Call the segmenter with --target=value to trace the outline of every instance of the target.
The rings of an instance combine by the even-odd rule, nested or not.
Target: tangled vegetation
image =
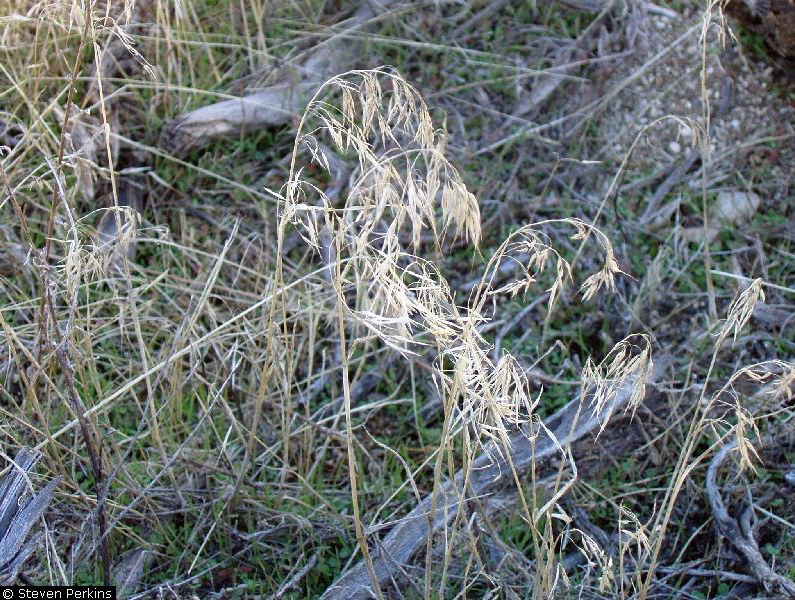
[[[10,0],[0,13],[0,329],[0,476],[0,583],[33,585],[114,584],[123,597],[416,598],[618,598],[795,597],[795,514],[784,498],[794,484],[793,359],[795,92],[770,68],[754,80],[759,47],[733,31],[719,3],[578,2],[269,2],[124,0],[35,2]]]

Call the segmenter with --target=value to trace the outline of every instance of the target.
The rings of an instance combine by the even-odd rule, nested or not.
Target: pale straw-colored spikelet
[[[470,442],[484,449],[484,439],[499,442],[491,446],[499,454],[511,429],[534,420],[539,399],[532,396],[524,368],[507,352],[492,362],[492,348],[479,331],[489,313],[487,305],[501,295],[527,294],[542,277],[549,279],[550,309],[566,284],[573,280],[572,266],[556,249],[547,232],[556,227],[574,229],[573,240],[592,239],[601,256],[601,266],[580,288],[586,301],[602,290],[612,290],[619,270],[611,243],[599,230],[579,219],[554,219],[526,225],[510,235],[489,259],[480,283],[473,291],[466,306],[459,308],[446,280],[434,263],[417,256],[425,243],[440,248],[447,232],[477,244],[482,236],[478,202],[444,154],[446,139],[442,132],[434,130],[428,110],[417,91],[391,70],[380,69],[373,71],[353,71],[334,78],[324,86],[323,102],[319,95],[309,104],[294,152],[308,152],[312,161],[329,171],[329,162],[317,140],[326,133],[338,152],[355,154],[357,162],[345,197],[330,200],[318,189],[302,182],[295,154],[289,182],[282,188],[283,216],[317,249],[323,226],[339,251],[335,256],[339,270],[335,285],[353,341],[373,336],[398,353],[412,355],[422,346],[438,349],[436,383],[450,410],[450,431],[475,431]],[[651,363],[648,340],[642,336],[621,342],[602,365],[587,364],[584,374],[598,411],[630,377],[634,377],[630,407],[637,407]],[[503,268],[511,263],[513,275],[504,280]]]
[[[739,333],[751,318],[754,309],[758,302],[764,302],[765,298],[764,292],[762,288],[762,280],[757,277],[733,302],[729,308],[727,318],[720,330],[716,347],[732,332],[735,341]]]
[[[716,416],[708,417],[707,422],[717,438],[730,431],[736,440],[740,457],[739,466],[740,473],[746,469],[755,470],[754,464],[759,458],[751,440],[759,438],[760,432],[757,423],[760,417],[756,416],[778,411],[784,403],[792,399],[795,382],[795,364],[780,360],[771,360],[748,365],[738,370],[714,393],[706,404],[704,409],[709,415],[714,408],[725,409],[716,411]],[[766,385],[761,392],[750,396],[737,391],[735,384],[744,380]]]
[[[621,340],[601,362],[597,364],[589,358],[584,366],[581,378],[584,392],[591,394],[593,410],[597,413],[603,410],[613,399],[618,390],[625,389],[629,385],[632,392],[624,410],[635,410],[644,397],[645,385],[652,372],[651,343],[646,335],[636,334]],[[602,430],[610,417],[609,411],[602,422]]]

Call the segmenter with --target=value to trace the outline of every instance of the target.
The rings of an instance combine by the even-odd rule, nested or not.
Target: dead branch
[[[358,42],[352,34],[362,29],[379,11],[384,12],[395,0],[366,0],[347,22],[344,30],[313,48],[302,62],[288,64],[280,75],[280,83],[269,86],[256,93],[211,104],[180,115],[166,124],[160,136],[159,145],[171,153],[180,154],[218,138],[236,136],[267,127],[285,124],[292,118],[297,118],[309,99],[327,79],[351,67],[356,56],[360,55]],[[554,73],[542,77],[517,112],[517,117],[544,104],[566,78],[562,76],[575,66],[568,64],[575,49],[586,42],[581,37],[560,57]],[[601,0],[556,0],[571,9],[605,15],[612,3]],[[455,31],[457,36],[471,29],[487,15],[500,9],[507,2],[495,2],[475,14]],[[584,37],[591,37],[594,27],[588,27]]]
[[[586,435],[601,428],[610,416],[624,407],[630,399],[634,380],[629,380],[619,389],[611,400],[599,412],[589,412],[592,398],[590,394],[573,400],[544,423],[547,429],[553,433],[554,439],[542,429],[532,442],[525,431],[517,431],[510,437],[509,446],[513,467],[518,475],[560,452],[559,446],[565,448]],[[398,574],[398,567],[407,563],[418,550],[425,545],[429,535],[448,527],[459,509],[465,473],[460,469],[454,479],[441,486],[438,492],[433,531],[429,533],[429,517],[432,499],[430,494],[392,529],[383,540],[376,544],[372,557],[372,564],[379,584],[383,585]],[[491,443],[474,463],[469,475],[468,489],[471,497],[479,498],[492,493],[514,476],[501,448]],[[321,600],[358,600],[372,597],[371,582],[365,562],[361,561],[341,575],[323,595]],[[662,357],[656,361],[650,381],[657,380],[670,363],[670,357]]]
[[[160,135],[159,146],[174,154],[184,154],[187,150],[201,146],[214,139],[234,136],[268,127],[282,125],[299,116],[309,99],[327,79],[351,67],[356,56],[360,55],[358,41],[351,35],[361,29],[376,15],[376,8],[383,12],[394,0],[375,2],[367,0],[346,23],[346,29],[313,48],[302,62],[287,65],[280,77],[280,83],[272,85],[252,94],[219,102],[184,113],[167,123]],[[523,114],[543,104],[566,78],[560,75],[571,69],[566,63],[571,55],[570,51],[562,59],[562,65],[555,68],[563,72],[546,75],[533,89],[526,105],[518,111]],[[593,12],[603,11],[610,4],[599,0],[557,0],[562,4],[578,10]],[[472,25],[468,21],[461,29],[467,29]],[[478,18],[477,13],[470,20]]]
[[[351,66],[351,58],[359,55],[358,49],[359,43],[351,34],[363,28],[370,19],[376,15],[376,7],[383,10],[394,0],[383,0],[379,2],[365,1],[347,22],[345,30],[316,46],[307,56],[301,64],[290,64],[284,78],[286,82],[273,85],[253,94],[216,103],[182,114],[166,124],[161,134],[159,143],[161,147],[173,153],[182,153],[217,138],[238,135],[244,132],[287,123],[292,118],[298,116],[307,102],[326,80]]]
[[[28,534],[35,523],[42,515],[49,503],[55,488],[60,481],[60,477],[53,479],[37,494],[31,492],[29,475],[40,458],[38,453],[27,448],[21,448],[12,463],[13,468],[0,486],[0,585],[11,585],[16,580],[23,565],[33,552],[40,541],[40,534],[35,535],[29,542],[25,543]]]
[[[795,598],[795,583],[776,573],[770,568],[762,556],[757,543],[751,532],[743,533],[736,519],[730,516],[727,511],[716,483],[717,472],[730,452],[738,447],[736,440],[724,446],[712,460],[707,472],[706,483],[706,489],[708,498],[719,532],[729,540],[740,552],[747,561],[749,570],[768,592],[780,594],[784,597]]]
[[[312,570],[317,562],[317,554],[312,554],[306,564],[301,569],[279,588],[279,590],[270,598],[273,600],[278,600],[282,598],[290,591],[296,588],[304,577]]]

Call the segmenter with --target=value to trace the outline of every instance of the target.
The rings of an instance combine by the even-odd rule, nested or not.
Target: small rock
[[[752,217],[761,204],[761,198],[755,193],[748,193],[741,191],[721,191],[718,195],[714,206],[712,210],[712,216],[719,224],[739,224]]]
[[[680,153],[682,149],[680,144],[676,141],[672,141],[669,145],[669,149],[672,153],[676,154]]]

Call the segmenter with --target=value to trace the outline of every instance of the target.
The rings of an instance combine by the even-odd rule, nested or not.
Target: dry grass
[[[28,582],[60,584],[123,581],[126,595],[316,597],[351,566],[363,560],[378,597],[622,597],[703,597],[757,590],[742,565],[726,557],[702,494],[707,466],[727,442],[738,446],[735,474],[757,492],[747,497],[770,564],[786,577],[795,574],[795,538],[770,532],[793,529],[793,515],[771,501],[784,480],[762,465],[791,461],[793,350],[791,339],[792,230],[737,232],[712,245],[683,242],[678,222],[655,231],[640,219],[644,172],[648,140],[662,129],[690,130],[700,166],[678,190],[675,214],[707,227],[714,180],[730,159],[711,147],[712,54],[731,41],[716,3],[684,20],[672,43],[632,64],[638,31],[649,31],[653,10],[629,4],[595,14],[538,7],[392,6],[370,23],[371,34],[353,33],[373,62],[329,79],[287,127],[211,144],[178,157],[157,146],[162,124],[187,109],[225,97],[234,86],[267,84],[282,62],[295,60],[338,30],[326,3],[74,2],[34,3],[12,0],[0,12],[0,291],[0,448],[4,457],[30,447],[42,454],[33,492],[59,477],[39,551],[21,572]],[[630,88],[687,43],[697,48],[701,115],[667,115],[637,126],[617,160],[605,152],[616,141],[600,137]],[[597,435],[559,445],[557,455],[522,472],[512,463],[512,437],[521,432],[532,447],[552,433],[545,419],[578,391],[593,404],[578,409],[570,426],[604,413],[619,392],[627,394],[625,411],[600,420]],[[449,508],[443,488],[454,483],[455,513],[389,581],[377,570],[383,534],[429,497],[428,524]],[[509,489],[482,498],[471,492],[484,453],[508,471]],[[658,353],[677,357],[663,384],[648,385]],[[767,213],[792,218],[786,184],[769,183],[785,195]],[[771,334],[759,329],[760,309],[781,311]],[[522,63],[512,48],[528,35],[533,62]],[[743,167],[736,170],[747,191],[764,185]],[[788,157],[793,137],[784,130],[773,142]],[[618,77],[608,66],[623,58],[634,68]],[[478,14],[506,39],[474,27]],[[522,106],[531,87],[536,105]]]

